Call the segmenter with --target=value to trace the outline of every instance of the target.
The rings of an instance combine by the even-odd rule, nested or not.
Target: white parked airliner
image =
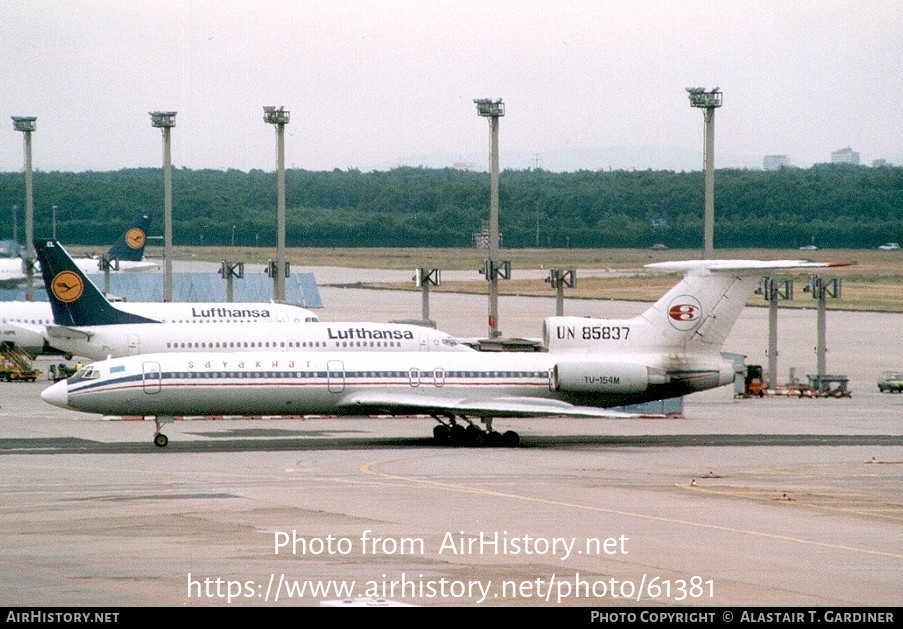
[[[288,351],[304,350],[395,351],[475,351],[446,333],[422,326],[387,323],[353,322],[331,323],[319,322],[313,313],[300,308],[294,310],[309,314],[304,318],[287,319],[269,315],[272,311],[287,312],[293,306],[237,304],[182,304],[180,309],[190,311],[193,317],[225,316],[228,320],[202,325],[191,322],[164,322],[160,319],[133,313],[108,302],[94,285],[77,269],[63,247],[52,241],[35,241],[36,253],[42,264],[44,279],[54,316],[54,324],[46,327],[46,339],[50,345],[70,355],[83,356],[93,360],[152,352],[199,351],[230,352],[247,350]],[[171,308],[173,304],[156,304]]]
[[[76,355],[94,359],[121,354],[112,344],[105,353],[98,349],[98,340],[91,344],[94,349],[90,354],[86,351],[84,334],[78,334],[72,339],[66,340],[71,334],[65,331],[67,325],[73,327],[119,324],[135,320],[170,323],[199,324],[227,322],[253,324],[316,322],[320,319],[313,311],[296,305],[270,302],[240,303],[206,302],[119,302],[113,307],[86,276],[81,265],[59,245],[50,264],[68,272],[60,279],[55,287],[47,287],[48,299],[54,299],[55,293],[70,301],[60,309],[62,328],[56,328],[52,303],[48,301],[20,301],[0,302],[0,341],[15,344],[32,356],[43,355]],[[45,257],[46,242],[38,240],[40,251],[36,250],[39,262]],[[50,338],[49,329],[54,329],[58,337]]]

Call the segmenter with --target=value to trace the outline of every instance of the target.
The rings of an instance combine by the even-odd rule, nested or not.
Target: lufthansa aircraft
[[[142,316],[160,322],[180,322],[198,324],[226,322],[299,323],[318,321],[317,315],[309,310],[295,305],[266,302],[236,304],[232,303],[132,302],[118,302],[115,307],[120,311]],[[40,355],[75,355],[51,344],[47,328],[55,326],[52,308],[49,302],[0,302],[0,341],[15,344],[33,357]]]
[[[150,215],[142,214],[136,217],[131,225],[108,250],[108,255],[111,260],[117,260],[118,271],[148,271],[160,268],[156,263],[144,260],[144,254],[147,237],[147,233],[151,220]],[[16,258],[0,258],[0,287],[5,289],[22,287],[27,280],[25,261],[21,256]],[[101,260],[96,257],[76,258],[74,262],[83,273],[87,274],[99,272]],[[38,262],[35,269],[35,277],[39,278],[40,270]]]
[[[518,445],[519,437],[513,430],[500,434],[492,429],[492,418],[544,416],[625,417],[606,410],[623,405],[670,398],[733,383],[736,368],[720,350],[763,273],[833,265],[801,261],[701,260],[650,264],[649,268],[685,273],[682,280],[640,316],[622,320],[554,316],[546,320],[547,353],[372,353],[291,351],[280,353],[264,350],[221,353],[201,351],[150,354],[97,362],[42,392],[42,399],[56,406],[91,413],[150,417],[156,421],[155,444],[163,448],[169,441],[160,431],[163,424],[181,416],[326,414],[343,416],[428,414],[439,422],[433,433],[438,441],[462,444]]]
[[[56,245],[52,261],[46,261],[46,241],[36,241],[36,254],[42,266],[49,264],[59,272],[66,271],[56,284],[46,285],[49,299],[77,301],[79,308],[74,305],[61,309],[61,320],[55,322],[52,302],[0,302],[0,342],[13,343],[31,355],[77,355],[95,359],[119,354],[112,352],[92,355],[81,353],[81,348],[73,342],[63,342],[68,336],[85,337],[68,329],[104,324],[122,323],[136,317],[150,322],[181,323],[189,324],[229,322],[238,323],[301,323],[319,321],[318,316],[311,310],[294,305],[265,302],[253,303],[187,302],[118,302],[114,308],[85,275],[80,264],[71,258],[62,246]],[[58,337],[50,338],[51,328]]]
[[[174,316],[169,321],[127,311],[107,301],[96,287],[72,265],[72,261],[62,246],[52,241],[35,241],[35,248],[42,265],[44,279],[53,312],[54,324],[46,327],[47,343],[71,355],[83,356],[93,360],[146,353],[200,350],[213,352],[326,350],[373,351],[475,351],[446,333],[422,326],[413,325],[351,322],[333,323],[320,322],[312,313],[300,308],[275,304],[179,304],[183,311],[191,310],[191,316],[176,321]],[[306,318],[287,319],[269,315],[271,310],[284,311],[289,308],[308,314]],[[200,326],[191,321],[217,315],[228,320]],[[154,305],[172,308],[174,303]]]

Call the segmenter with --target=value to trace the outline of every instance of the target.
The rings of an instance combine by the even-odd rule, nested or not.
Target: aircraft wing
[[[132,271],[134,272],[159,270],[160,265],[152,261],[145,260],[143,261],[120,261],[120,271]]]
[[[93,333],[81,329],[58,325],[51,325],[46,327],[46,335],[48,339],[58,338],[67,339],[90,339],[93,335]]]
[[[384,391],[357,391],[346,396],[338,406],[359,410],[362,414],[386,414],[395,415],[418,414],[450,415],[480,417],[532,417],[557,416],[610,418],[621,419],[625,418],[656,417],[655,415],[622,412],[601,408],[575,406],[562,401],[540,398],[524,398],[502,397],[484,399],[448,398],[439,396],[417,395]]]
[[[20,321],[5,323],[5,328],[20,330],[29,333],[38,335],[42,337],[46,336],[45,332],[47,328],[43,325],[27,323]]]
[[[6,341],[15,343],[21,346],[27,344],[28,342],[37,343],[40,338],[41,342],[46,338],[44,325],[29,324],[16,321],[18,322],[10,322],[3,325],[3,331],[0,335],[0,341]]]

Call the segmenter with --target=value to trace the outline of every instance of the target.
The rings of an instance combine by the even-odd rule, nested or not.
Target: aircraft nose
[[[66,408],[68,407],[68,389],[66,380],[61,380],[41,392],[41,398],[46,402],[57,407]]]

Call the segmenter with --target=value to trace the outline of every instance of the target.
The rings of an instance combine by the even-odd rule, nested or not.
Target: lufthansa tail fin
[[[139,214],[134,220],[130,228],[119,237],[109,249],[108,254],[110,257],[123,261],[132,261],[137,262],[143,260],[146,245],[148,229],[151,221],[151,216],[148,214]]]
[[[35,240],[34,244],[54,318],[55,324],[65,326],[86,326],[133,323],[157,323],[157,321],[119,310],[109,303],[98,288],[84,275],[68,253],[57,241]]]

